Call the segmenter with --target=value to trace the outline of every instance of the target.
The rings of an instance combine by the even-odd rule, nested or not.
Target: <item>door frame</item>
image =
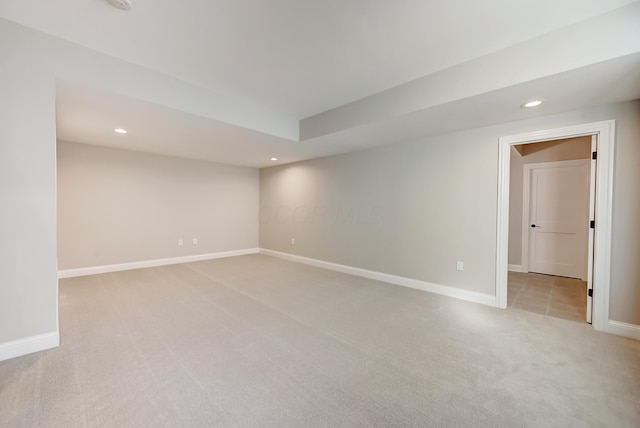
[[[530,176],[532,170],[539,168],[543,168],[551,166],[556,166],[560,167],[567,166],[581,166],[586,164],[589,169],[590,165],[590,159],[577,159],[573,160],[545,162],[526,164],[523,167],[523,190],[522,194],[523,202],[522,209],[521,266],[523,272],[529,272],[529,246],[530,230],[529,226],[530,222],[530,205],[531,201]],[[585,227],[588,228],[589,206],[589,199],[585,208]],[[586,270],[588,263],[584,260],[580,270],[581,274],[580,280],[587,281],[586,276],[582,278],[582,273]],[[587,248],[587,257],[593,257],[589,254],[588,243],[588,238],[584,243]],[[588,183],[587,194],[587,198],[590,198],[589,191],[590,183]]]
[[[596,175],[595,239],[593,289],[593,325],[596,330],[608,330],[609,316],[611,248],[611,232],[615,137],[615,120],[610,120],[500,137],[499,142],[498,167],[496,283],[496,307],[507,308],[508,260],[509,188],[510,170],[510,154],[511,146],[515,145],[592,135],[598,135],[598,164]]]

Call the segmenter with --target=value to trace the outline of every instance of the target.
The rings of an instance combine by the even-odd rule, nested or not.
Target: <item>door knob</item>
[[[541,228],[541,226],[538,226],[534,224],[531,224],[531,228]]]

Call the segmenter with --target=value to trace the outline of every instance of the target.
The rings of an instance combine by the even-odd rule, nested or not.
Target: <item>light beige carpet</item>
[[[494,427],[589,426],[640,427],[640,342],[592,331],[591,326],[511,309],[501,310],[397,286],[256,255],[60,280],[61,347],[0,363],[0,427],[336,427],[487,426]]]

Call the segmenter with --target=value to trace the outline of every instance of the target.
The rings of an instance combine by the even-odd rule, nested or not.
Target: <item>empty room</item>
[[[640,2],[627,0],[457,1],[189,0],[181,3],[138,0],[25,0],[0,4],[0,427],[207,427],[640,426]]]

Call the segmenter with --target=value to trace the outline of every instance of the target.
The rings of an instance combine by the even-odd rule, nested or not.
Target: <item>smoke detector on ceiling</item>
[[[132,0],[107,0],[111,5],[119,9],[124,10],[130,10],[132,6]]]

